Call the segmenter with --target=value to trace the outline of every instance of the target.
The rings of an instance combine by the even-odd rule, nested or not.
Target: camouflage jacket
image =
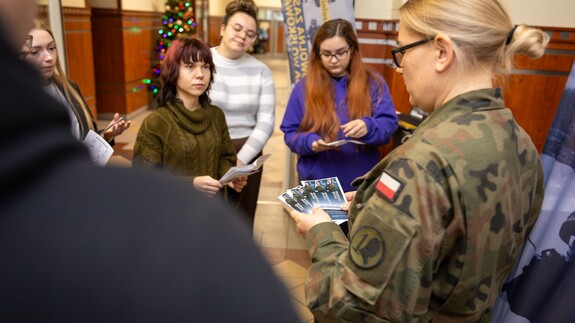
[[[306,296],[309,307],[319,321],[329,320],[349,322],[488,322],[503,279],[509,274],[527,236],[539,213],[543,197],[543,173],[539,155],[528,135],[516,123],[510,110],[505,108],[501,89],[486,89],[467,93],[451,99],[426,119],[414,132],[408,141],[390,153],[368,173],[354,182],[359,186],[349,212],[349,241],[334,223],[324,223],[314,226],[306,235],[312,262],[306,283]]]

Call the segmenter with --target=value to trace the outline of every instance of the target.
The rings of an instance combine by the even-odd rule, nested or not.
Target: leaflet
[[[333,141],[328,143],[322,144],[320,144],[324,146],[335,147],[340,146],[348,143],[352,143],[361,145],[365,145],[366,144],[362,142],[357,140],[347,139],[343,139],[341,140]]]
[[[241,177],[248,176],[257,172],[260,170],[264,162],[268,159],[271,154],[267,154],[261,156],[252,163],[247,165],[241,166],[235,166],[230,168],[222,177],[219,181],[222,185],[228,184]]]
[[[109,144],[108,142],[94,131],[90,130],[87,135],[83,142],[88,149],[92,160],[95,164],[101,166],[105,166],[114,152],[113,148]]]
[[[292,188],[281,194],[278,198],[279,199],[293,209],[303,213],[312,214],[313,207],[319,207],[328,213],[336,225],[347,221],[347,211],[341,210],[340,206],[347,203],[343,190],[337,177],[331,177],[322,179],[301,181],[301,185]]]

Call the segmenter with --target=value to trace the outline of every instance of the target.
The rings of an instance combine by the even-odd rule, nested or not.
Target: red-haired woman
[[[160,78],[162,87],[157,99],[159,108],[146,117],[139,130],[134,148],[133,165],[166,170],[192,182],[195,188],[210,196],[215,194],[223,188],[222,184],[217,180],[236,164],[236,154],[229,135],[224,115],[221,109],[211,104],[208,94],[214,78],[215,69],[209,47],[199,40],[191,38],[182,38],[173,41],[163,61]],[[247,180],[242,178],[228,185],[237,191],[241,191]]]
[[[359,52],[358,41],[351,23],[342,19],[334,19],[323,24],[319,29],[314,40],[307,76],[295,85],[289,100],[280,129],[285,133],[284,140],[291,150],[298,155],[297,171],[300,179],[307,180],[337,176],[345,192],[352,190],[351,182],[371,169],[381,158],[378,147],[389,142],[397,127],[397,117],[387,84],[380,75],[371,70],[363,63]],[[350,142],[340,146],[330,146],[325,144],[342,139],[352,139],[364,144]]]

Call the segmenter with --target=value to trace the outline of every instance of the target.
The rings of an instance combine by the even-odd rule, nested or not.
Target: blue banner
[[[503,287],[495,309],[492,322],[518,323],[531,322],[539,322],[568,323],[575,322],[575,302],[573,296],[575,289],[575,64],[574,64],[561,98],[555,118],[548,135],[542,154],[545,176],[545,196],[541,213],[529,237],[517,267]]]
[[[306,75],[310,52],[315,34],[322,23],[331,19],[340,18],[348,20],[354,25],[354,0],[282,0],[282,9],[284,20],[286,43],[290,68],[290,76],[292,85],[296,83]]]

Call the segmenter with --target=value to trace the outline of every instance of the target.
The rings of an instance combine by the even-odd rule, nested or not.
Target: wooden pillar
[[[151,70],[151,59],[154,55],[153,48],[155,44],[156,33],[161,25],[161,13],[147,12],[124,11],[116,9],[106,9],[92,8],[92,16],[95,73],[96,85],[96,96],[98,104],[98,115],[103,118],[108,119],[115,113],[128,114],[150,104],[150,96],[143,81]]]

